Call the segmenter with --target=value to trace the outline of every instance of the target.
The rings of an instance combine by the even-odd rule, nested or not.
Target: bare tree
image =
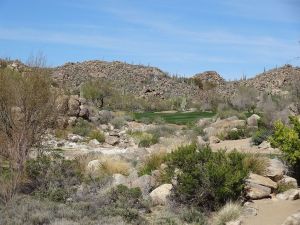
[[[6,184],[0,187],[0,200],[7,202],[13,195],[17,189],[20,180],[24,171],[24,166],[30,152],[33,147],[37,147],[46,131],[52,123],[54,107],[53,109],[55,99],[51,89],[50,80],[44,76],[41,69],[33,69],[24,75],[8,70],[0,70],[0,160],[8,165],[4,168],[0,167],[0,175],[5,172],[7,176],[0,176],[1,182]]]

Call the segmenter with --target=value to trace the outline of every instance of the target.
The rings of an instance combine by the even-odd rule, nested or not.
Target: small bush
[[[139,176],[145,175],[146,174],[151,175],[151,172],[159,168],[162,163],[164,162],[166,154],[165,152],[158,152],[160,153],[156,153],[152,154],[148,157],[146,159],[139,171]]]
[[[73,128],[73,133],[76,134],[80,135],[81,136],[89,136],[87,135],[91,132],[92,126],[88,121],[81,119],[79,119],[75,126]]]
[[[241,128],[237,128],[239,129],[229,131],[226,136],[225,139],[230,140],[236,140],[241,139],[246,137],[246,134],[245,129]]]
[[[228,203],[218,211],[214,218],[214,225],[224,225],[228,222],[233,221],[238,219],[241,214],[242,208],[239,204],[230,202]]]
[[[115,117],[115,118],[111,120],[111,124],[117,129],[119,129],[125,125],[126,123],[125,119],[122,117]]]
[[[185,222],[189,223],[194,223],[203,225],[207,224],[206,218],[205,217],[203,213],[194,208],[184,208],[181,213],[180,218]]]
[[[102,110],[98,112],[99,116],[99,119],[98,119],[101,124],[108,124],[114,117],[113,113],[110,111],[106,110]]]
[[[140,140],[138,146],[141,147],[150,147],[150,146],[159,142],[159,137],[157,135],[147,134],[149,135],[145,134],[147,135],[143,135]]]
[[[256,174],[263,175],[265,174],[268,164],[268,159],[264,157],[260,156],[256,154],[247,154],[245,158],[243,160],[243,166],[248,170]]]
[[[293,189],[296,187],[291,183],[280,183],[279,181],[278,185],[278,189],[277,187],[276,193],[282,193],[288,190]]]
[[[272,133],[272,131],[264,129],[260,129],[256,131],[252,136],[252,141],[254,145],[260,145],[262,142],[267,140]]]
[[[218,110],[217,117],[219,117],[221,119],[225,119],[231,117],[236,116],[240,119],[244,119],[243,120],[247,119],[245,114],[242,112],[232,109],[228,109],[226,110]]]
[[[175,151],[167,155],[166,163],[168,167],[166,168],[165,175],[165,179],[170,181],[175,175],[177,182],[172,191],[172,197],[175,201],[208,210],[213,210],[231,200],[235,200],[239,198],[244,188],[244,179],[248,176],[249,170],[243,166],[243,161],[245,155],[235,151],[228,153],[224,151],[212,152],[209,147],[203,147],[199,148],[194,144],[180,147]]]
[[[119,160],[111,158],[106,158],[101,165],[100,170],[104,173],[110,175],[116,174],[117,173],[125,175],[127,175],[129,174],[130,164],[125,161],[121,160]]]
[[[98,130],[94,130],[89,133],[89,137],[91,140],[95,139],[101,143],[105,142],[105,136],[103,132]]]

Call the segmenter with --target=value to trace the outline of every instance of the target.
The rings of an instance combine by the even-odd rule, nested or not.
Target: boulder
[[[88,107],[84,105],[80,105],[79,117],[81,117],[87,120],[89,120],[89,112]]]
[[[210,118],[202,118],[204,119],[199,119],[197,123],[197,126],[202,128],[210,124],[211,120]]]
[[[97,170],[98,172],[98,170],[101,165],[101,161],[99,160],[93,160],[91,161],[87,164],[86,171],[91,174],[94,174]]]
[[[270,197],[271,192],[271,188],[257,184],[253,183],[248,183],[246,186],[246,197],[247,197],[252,200],[260,199]]]
[[[300,211],[298,211],[298,212],[290,216],[286,219],[282,225],[300,225]]]
[[[213,144],[217,143],[220,143],[221,140],[215,136],[211,136],[210,138],[209,136],[209,143],[215,143]]]
[[[138,179],[133,180],[130,186],[132,188],[139,187],[141,190],[143,194],[143,195],[147,195],[152,190],[155,185],[155,181],[153,177],[149,175],[143,175],[143,176],[136,178]]]
[[[73,116],[77,117],[79,115],[80,111],[80,106],[79,97],[76,95],[71,95],[68,102],[68,114],[69,116]]]
[[[202,136],[198,136],[197,138],[197,142],[199,146],[205,146],[207,143],[203,140]]]
[[[261,117],[256,114],[251,115],[248,119],[247,117],[247,124],[248,126],[252,126],[255,127],[253,126],[257,127],[258,125],[258,121],[260,118]]]
[[[234,221],[230,221],[225,223],[225,225],[241,225],[242,223],[242,221],[240,220],[236,220]]]
[[[218,130],[216,128],[212,127],[208,127],[203,130],[208,137],[214,136],[218,134]]]
[[[121,174],[113,174],[112,179],[112,186],[123,185],[127,185],[127,177]]]
[[[300,194],[298,189],[291,189],[289,190],[288,190],[282,193],[276,195],[276,199],[277,198],[281,200],[295,200],[299,199],[300,196],[298,195]]]
[[[258,184],[260,185],[274,189],[278,188],[277,187],[277,183],[271,180],[270,178],[259,175],[252,173],[250,173],[249,177],[246,181],[250,183]]]
[[[166,205],[167,201],[167,197],[170,195],[172,187],[172,184],[164,184],[160,186],[153,190],[150,194],[151,199],[153,203],[153,205]]]
[[[297,180],[294,178],[284,175],[282,179],[278,181],[278,184],[290,185],[292,189],[293,188],[297,188],[298,187]]]
[[[266,170],[266,171],[265,175],[275,181],[278,181],[283,178],[283,174],[284,175],[286,171],[286,167],[284,165],[279,159],[275,158],[269,160],[269,164]]]
[[[100,142],[98,140],[94,139],[93,139],[91,140],[90,140],[88,144],[93,147],[96,146],[100,145]]]
[[[68,134],[68,135],[67,139],[72,142],[79,142],[84,140],[84,138],[82,136],[74,134]]]
[[[115,146],[113,145],[115,145],[119,143],[119,138],[115,136],[106,136],[105,141],[107,144]]]
[[[267,149],[272,148],[270,142],[264,141],[259,145],[258,144],[258,148],[261,149]]]

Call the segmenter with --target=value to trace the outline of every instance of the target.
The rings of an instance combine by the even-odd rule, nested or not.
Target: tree
[[[21,178],[24,171],[25,163],[29,156],[30,151],[34,147],[38,147],[46,131],[53,122],[53,108],[55,97],[51,88],[50,80],[46,78],[41,68],[34,68],[24,75],[7,69],[0,69],[0,160],[8,166],[4,168],[0,167],[0,181],[6,185],[6,190],[1,185],[0,196],[0,200],[7,202],[14,194],[18,187]]]
[[[113,92],[113,90],[109,82],[102,80],[92,80],[94,81],[89,81],[82,85],[81,90],[81,95],[85,98],[92,101],[95,104],[100,108],[103,108],[105,99],[111,96]]]

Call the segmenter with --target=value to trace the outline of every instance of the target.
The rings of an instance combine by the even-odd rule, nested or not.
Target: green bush
[[[226,136],[225,139],[230,140],[236,140],[241,139],[246,137],[246,133],[245,129],[241,128],[237,128],[239,129],[229,131]]]
[[[125,119],[122,117],[115,117],[115,118],[111,120],[111,124],[117,129],[119,129],[125,125],[126,123]]]
[[[92,139],[90,140],[95,139],[101,143],[105,142],[105,136],[103,132],[98,130],[94,130],[89,133],[89,138]]]
[[[181,212],[180,218],[185,222],[190,223],[188,224],[194,223],[203,225],[207,224],[206,218],[205,217],[203,213],[196,209],[192,207],[193,208],[184,208]]]
[[[76,124],[73,128],[73,133],[76,134],[80,135],[81,136],[89,136],[87,135],[91,132],[92,126],[88,121],[81,119],[79,119]]]
[[[294,164],[298,163],[300,159],[300,123],[298,118],[296,117],[290,117],[289,116],[291,125],[290,127],[285,125],[281,122],[279,121],[275,122],[275,129],[274,133],[269,140],[270,140],[272,146],[275,147],[279,148],[283,153],[286,159],[289,163]]]
[[[66,160],[62,158],[59,154],[54,154],[51,156],[40,156],[35,159],[31,159],[26,162],[26,177],[30,180],[31,192],[36,195],[42,198],[47,198],[53,201],[58,201],[63,202],[72,192],[72,186],[80,184],[83,179],[83,174],[76,160]]]
[[[244,154],[235,151],[228,153],[224,151],[212,152],[209,147],[198,148],[195,144],[180,147],[175,151],[167,155],[167,159],[166,161],[167,167],[165,173],[165,179],[169,179],[169,182],[175,175],[177,182],[172,191],[172,197],[175,201],[208,210],[214,210],[221,206],[230,200],[235,200],[240,197],[244,187],[244,180],[247,176],[249,171],[243,165]]]
[[[163,163],[165,159],[166,153],[162,152],[158,153],[155,153],[146,158],[145,162],[144,163],[140,169],[139,172],[139,176],[145,175],[146,174],[151,175],[151,172],[159,168],[162,163]]]
[[[138,131],[128,131],[128,134],[134,138],[138,143],[139,147],[150,147],[150,146],[159,142],[159,137],[156,133],[152,134],[146,132]]]
[[[252,141],[254,145],[259,145],[264,141],[268,139],[268,138],[272,133],[272,131],[265,129],[261,129],[257,130],[257,131],[253,133],[252,137]]]

